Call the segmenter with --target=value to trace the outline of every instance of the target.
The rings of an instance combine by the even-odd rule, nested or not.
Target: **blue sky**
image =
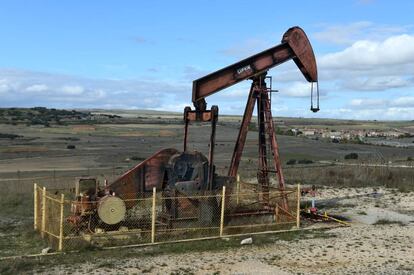
[[[321,111],[316,114],[310,112],[309,85],[291,61],[271,70],[274,88],[281,90],[272,103],[274,115],[281,116],[322,117],[360,119],[414,119],[414,26],[412,18],[414,1],[351,0],[347,1],[260,1],[260,4],[248,1],[20,1],[0,1],[0,85],[1,107],[22,106],[44,106],[62,108],[121,108],[154,109],[181,112],[185,105],[191,105],[191,84],[194,79],[279,43],[283,34],[289,27],[297,25],[304,29],[312,43],[318,62],[321,93]],[[206,99],[209,105],[217,104],[223,114],[242,114],[250,83],[246,81]]]

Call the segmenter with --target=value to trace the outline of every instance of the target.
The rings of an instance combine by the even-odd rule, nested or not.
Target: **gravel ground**
[[[414,274],[414,225],[402,226],[398,224],[376,225],[360,225],[344,228],[329,229],[326,236],[302,240],[288,241],[277,241],[261,247],[245,246],[227,251],[215,252],[189,253],[130,259],[109,267],[97,268],[90,264],[81,265],[78,270],[83,270],[93,274],[139,274],[143,273],[154,274]]]

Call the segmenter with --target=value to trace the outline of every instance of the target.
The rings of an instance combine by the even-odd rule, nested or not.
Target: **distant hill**
[[[94,109],[78,109],[69,110],[41,107],[34,107],[32,108],[0,108],[0,124],[13,124],[11,125],[24,124],[29,126],[34,125],[42,125],[46,127],[53,125],[82,124],[106,124],[117,123],[123,124],[134,123],[143,124],[147,123],[154,124],[182,124],[182,114],[178,113],[158,111],[148,110],[116,110]]]
[[[41,125],[48,127],[52,125],[81,124],[109,124],[113,123],[122,124],[183,124],[183,112],[172,112],[152,110],[96,109],[77,109],[69,110],[41,107],[34,107],[32,108],[0,108],[0,123],[5,124],[12,124]],[[358,120],[332,119],[324,118],[280,117],[274,117],[275,129],[280,128],[282,132],[293,128],[304,129],[346,130],[366,130],[370,129],[383,131],[392,130],[398,130],[409,133],[414,134],[414,125],[413,121],[392,121]],[[225,115],[221,114],[219,117],[219,125],[223,125],[233,127],[239,127],[242,119],[242,115]],[[252,119],[252,123],[256,123],[255,115]]]
[[[69,110],[55,109],[53,108],[49,109],[45,107],[34,107],[32,108],[0,108],[0,123],[13,124],[41,125],[43,125],[47,127],[51,124],[63,124],[64,122],[71,121],[88,120],[91,116],[91,112],[84,112],[73,110]]]

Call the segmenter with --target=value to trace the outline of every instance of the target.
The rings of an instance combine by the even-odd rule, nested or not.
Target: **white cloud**
[[[48,86],[43,84],[33,84],[35,85],[31,85],[25,88],[25,90],[29,92],[33,92],[37,93],[37,92],[41,93],[39,92],[44,92],[48,90]]]
[[[353,99],[352,101],[351,99],[350,105],[353,107],[373,108],[375,108],[379,106],[386,106],[388,103],[388,101],[383,99]]]
[[[13,90],[13,88],[9,82],[8,80],[3,78],[4,79],[0,79],[0,93],[4,93],[5,94],[12,90]]]
[[[409,119],[414,119],[414,96],[402,96],[394,99],[390,99],[362,98],[352,99],[349,104],[349,110],[352,110],[351,114],[352,113],[356,112],[360,114],[365,112],[364,116],[367,117],[379,119],[380,117],[388,119],[398,119],[398,115],[397,111],[401,111],[400,118],[405,117]],[[402,112],[411,112],[407,114]]]
[[[348,24],[322,24],[321,27],[324,28],[320,31],[312,34],[312,37],[324,43],[329,43],[341,45],[349,45],[359,40],[382,40],[392,35],[395,35],[407,32],[411,29],[411,25],[402,26],[388,25],[384,25],[376,24],[372,22],[368,21],[361,21],[357,22],[353,22]]]
[[[228,91],[224,92],[222,96],[223,97],[233,99],[245,99],[247,100],[249,94],[250,88],[246,86],[243,88],[239,87],[235,88],[229,88]]]
[[[345,88],[356,91],[383,91],[398,88],[406,87],[412,85],[412,81],[401,76],[382,76],[380,77],[356,77],[348,81],[343,80],[342,86]]]
[[[310,97],[311,92],[311,88],[310,84],[304,81],[302,82],[294,82],[285,88],[281,88],[280,91],[281,95],[292,97]]]
[[[414,96],[403,96],[405,97],[400,97],[395,99],[390,102],[390,105],[397,107],[413,107],[414,109]],[[414,119],[414,112],[412,115]]]
[[[321,67],[326,69],[365,70],[375,69],[376,66],[383,66],[409,64],[414,63],[414,35],[403,34],[396,36],[392,36],[380,42],[368,40],[361,40],[354,43],[349,47],[339,52],[327,54],[319,58],[319,63]]]
[[[391,107],[387,109],[383,112],[385,113],[377,115],[381,118],[389,120],[402,120],[400,119],[409,120],[413,120],[414,118],[414,107]]]
[[[63,94],[68,95],[82,95],[84,93],[85,89],[85,88],[79,85],[66,85],[62,87],[61,88],[60,90]]]
[[[339,89],[350,91],[387,91],[393,89],[401,89],[414,86],[414,35],[408,34],[403,34],[399,35],[392,35],[380,41],[370,40],[359,40],[342,50],[317,57],[319,70],[319,74],[321,81],[329,81],[334,83]]]
[[[383,106],[375,108],[350,108],[328,109],[322,109],[319,115],[322,117],[333,118],[349,119],[362,120],[360,119],[369,120],[413,120],[414,107],[390,107]]]
[[[359,35],[362,30],[372,26],[372,22],[363,21],[359,22],[355,22],[350,24],[344,25],[338,25],[328,26],[323,30],[319,32],[314,33],[313,36],[314,38],[323,42],[327,42],[337,44],[349,44],[353,42],[355,38],[355,36]]]
[[[0,92],[2,96],[2,100],[0,106],[4,107],[11,106],[44,106],[62,108],[100,108],[106,106],[115,106],[118,108],[130,108],[132,105],[142,109],[158,107],[162,109],[165,103],[172,104],[185,102],[189,102],[191,98],[191,90],[190,82],[187,86],[177,83],[160,80],[146,80],[126,79],[122,80],[106,79],[95,79],[73,76],[38,72],[12,69],[0,69]]]

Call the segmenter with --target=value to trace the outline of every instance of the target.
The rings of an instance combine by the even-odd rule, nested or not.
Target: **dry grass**
[[[75,132],[88,132],[95,131],[96,129],[96,127],[91,125],[73,125],[72,127],[72,131]]]
[[[414,191],[414,173],[412,169],[402,168],[373,167],[351,166],[337,166],[315,167],[311,167],[290,168],[284,170],[287,181],[291,183],[299,182],[303,184],[312,184],[336,187],[371,187],[380,186],[390,188],[395,188],[402,192]]]

